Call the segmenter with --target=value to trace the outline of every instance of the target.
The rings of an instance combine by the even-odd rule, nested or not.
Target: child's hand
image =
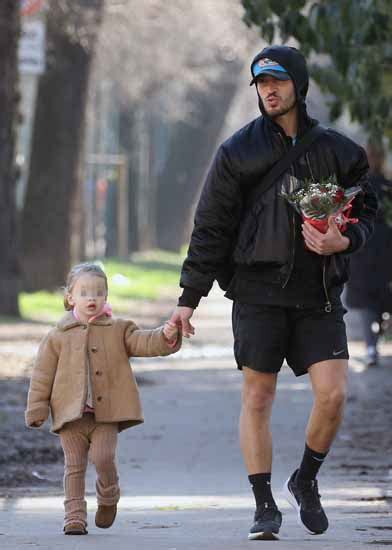
[[[31,424],[32,427],[40,427],[44,422],[44,420],[38,420]]]
[[[167,320],[164,324],[163,328],[163,332],[165,339],[169,342],[167,343],[173,344],[177,342],[179,330],[177,325],[171,321]]]

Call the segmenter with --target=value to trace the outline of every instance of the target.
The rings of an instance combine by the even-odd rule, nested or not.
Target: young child
[[[25,416],[27,427],[40,427],[51,413],[53,432],[59,435],[65,458],[64,487],[65,495],[65,510],[64,533],[68,535],[87,535],[87,513],[85,497],[85,475],[89,456],[97,471],[96,487],[98,507],[94,521],[98,527],[107,528],[114,524],[120,493],[115,457],[118,432],[143,422],[143,416],[136,382],[128,358],[132,356],[162,356],[177,352],[181,344],[181,337],[175,324],[168,321],[161,327],[150,330],[140,330],[133,321],[112,318],[110,308],[107,302],[108,286],[106,274],[98,265],[87,263],[75,266],[69,273],[65,289],[64,304],[67,313],[41,342],[32,373]]]

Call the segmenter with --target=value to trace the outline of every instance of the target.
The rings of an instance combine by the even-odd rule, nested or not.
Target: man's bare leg
[[[286,495],[289,501],[299,512],[299,516],[306,529],[314,534],[320,534],[326,531],[328,527],[328,520],[320,502],[316,477],[319,470],[333,442],[342,420],[346,394],[348,360],[329,360],[312,365],[309,369],[309,375],[311,380],[314,397],[314,403],[307,426],[305,450],[299,470],[293,473],[285,485]]]
[[[347,389],[348,360],[329,360],[312,365],[308,371],[311,380],[314,397],[314,403],[308,423],[306,434],[306,441],[309,447],[315,451],[321,453],[326,453],[330,448],[342,421]]]
[[[240,442],[245,464],[249,475],[267,472],[271,472],[272,460],[272,439],[270,429],[270,421],[273,403],[275,395],[277,379],[277,374],[262,373],[245,367],[243,369],[243,381],[242,404],[240,419]]]
[[[272,440],[270,429],[270,419],[278,375],[258,372],[244,366],[243,371],[244,378],[243,382],[242,405],[240,420],[240,441],[244,459],[256,501],[256,510],[254,522],[247,537],[252,540],[258,539],[271,540],[278,538],[282,517],[273,498],[271,490]]]

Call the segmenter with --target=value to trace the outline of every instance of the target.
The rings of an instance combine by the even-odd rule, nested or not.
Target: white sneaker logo
[[[336,356],[341,354],[346,350],[344,349],[343,349],[339,351],[333,351],[333,356]]]

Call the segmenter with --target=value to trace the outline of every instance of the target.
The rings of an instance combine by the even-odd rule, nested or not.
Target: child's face
[[[86,321],[91,317],[95,315],[102,310],[107,298],[107,292],[104,279],[98,276],[90,274],[84,274],[78,277],[71,291],[68,295],[68,302],[75,308],[78,315],[82,321]]]

